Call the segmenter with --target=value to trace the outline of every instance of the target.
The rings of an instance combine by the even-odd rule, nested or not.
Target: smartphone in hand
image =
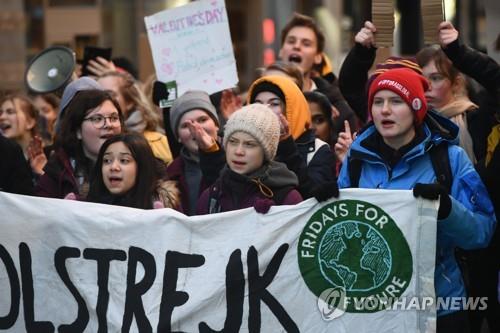
[[[93,74],[88,71],[87,66],[90,60],[93,60],[98,57],[101,57],[107,60],[111,60],[112,48],[103,48],[91,46],[87,46],[84,50],[84,56],[82,64],[82,76],[87,76]]]

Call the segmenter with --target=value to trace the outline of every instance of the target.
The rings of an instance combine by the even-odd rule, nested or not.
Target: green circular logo
[[[403,234],[394,221],[384,210],[370,203],[356,200],[341,200],[326,205],[320,209],[309,219],[300,236],[298,246],[298,258],[300,271],[308,288],[318,297],[328,288],[341,288],[346,296],[345,312],[374,312],[382,310],[391,305],[407,288],[412,276],[412,257],[410,249]]]

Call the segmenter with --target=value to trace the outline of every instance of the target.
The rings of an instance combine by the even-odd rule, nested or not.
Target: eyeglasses
[[[120,123],[120,118],[118,114],[114,114],[110,116],[95,115],[82,119],[85,121],[90,121],[95,128],[100,129],[104,127],[106,123],[106,120],[109,120],[109,122],[113,127]]]

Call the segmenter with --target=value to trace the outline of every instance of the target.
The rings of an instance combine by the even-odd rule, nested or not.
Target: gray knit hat
[[[91,78],[84,76],[72,82],[64,89],[59,109],[63,111],[68,105],[76,94],[78,92],[84,90],[104,90],[100,84],[95,80]]]
[[[181,96],[175,100],[170,110],[170,126],[172,131],[176,138],[178,137],[177,130],[181,118],[185,113],[195,109],[201,109],[207,112],[207,113],[215,122],[219,127],[219,121],[218,116],[216,110],[214,106],[211,102],[209,96],[206,92],[202,91],[196,91],[187,91]]]
[[[66,86],[63,92],[59,108],[59,112],[56,121],[56,132],[59,132],[61,122],[65,112],[65,108],[70,104],[74,97],[79,91],[88,90],[104,90],[100,84],[95,80],[91,78],[84,76],[73,81]]]
[[[249,104],[235,112],[230,116],[225,126],[223,142],[223,146],[226,147],[229,137],[234,133],[239,131],[247,133],[256,139],[263,148],[265,156],[265,160],[269,161],[273,160],[276,155],[280,133],[280,123],[278,118],[274,112],[267,106],[262,104]]]

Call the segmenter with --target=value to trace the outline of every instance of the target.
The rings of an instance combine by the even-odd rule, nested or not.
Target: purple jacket
[[[296,175],[285,167],[283,163],[275,162],[271,162],[261,170],[249,176],[237,174],[226,167],[222,173],[221,177],[211,186],[203,192],[198,201],[197,214],[205,214],[229,211],[252,207],[259,205],[293,205],[299,203],[303,200],[301,195],[295,188],[298,183]]]
[[[58,198],[63,199],[67,194],[72,192],[78,195],[79,190],[72,166],[70,160],[65,151],[61,149],[57,149],[50,157],[49,160],[44,169],[45,173],[39,179],[35,188],[35,195],[43,197]]]

